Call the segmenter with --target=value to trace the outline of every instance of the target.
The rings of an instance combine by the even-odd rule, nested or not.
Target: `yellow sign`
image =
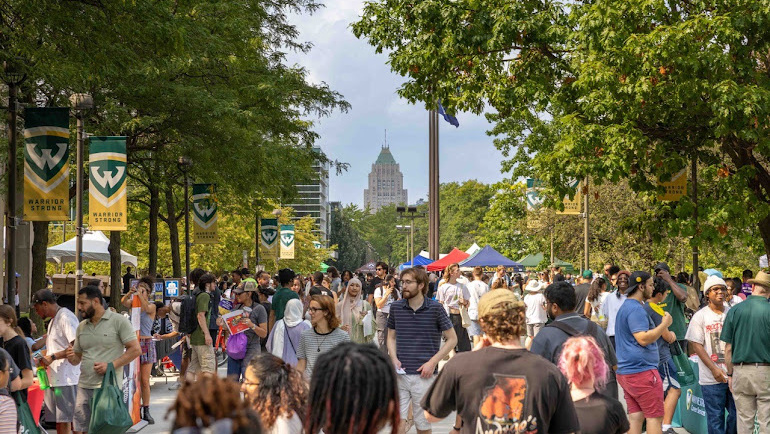
[[[563,198],[564,211],[557,211],[556,214],[563,215],[579,215],[582,211],[582,188],[583,184],[582,181],[574,181],[570,183],[571,187],[575,189],[574,199],[570,199],[568,194]]]
[[[89,169],[89,228],[97,230],[123,231],[127,229],[127,198],[126,194],[127,172],[126,137],[92,137],[88,140],[90,144]]]
[[[658,200],[665,201],[677,201],[687,193],[687,182],[686,167],[673,176],[669,182],[659,182],[659,185],[665,187],[665,193],[661,195],[658,195]]]
[[[55,221],[69,220],[69,108],[27,108],[26,112],[24,136],[25,140],[24,159],[24,192],[23,219],[30,221]]]

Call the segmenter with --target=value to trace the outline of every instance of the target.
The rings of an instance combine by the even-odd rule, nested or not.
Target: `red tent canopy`
[[[425,268],[429,271],[442,271],[449,265],[453,263],[459,263],[461,262],[470,256],[469,254],[456,248],[454,248],[447,256],[432,263]]]

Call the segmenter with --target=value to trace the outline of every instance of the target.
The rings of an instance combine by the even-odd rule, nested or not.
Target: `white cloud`
[[[348,113],[337,113],[317,121],[315,130],[322,136],[317,143],[330,158],[350,163],[350,171],[339,176],[331,175],[330,186],[330,199],[362,205],[369,172],[383,144],[383,131],[387,129],[391,152],[400,164],[410,201],[428,197],[428,115],[422,106],[415,106],[398,97],[396,91],[404,79],[389,70],[386,54],[377,55],[365,40],[357,40],[349,27],[362,14],[363,0],[326,0],[326,6],[313,15],[292,16],[291,20],[300,29],[300,40],[312,42],[314,46],[310,53],[289,54],[289,61],[307,67],[313,83],[326,82],[333,89],[339,91],[353,107]],[[484,118],[461,112],[458,117],[461,126],[457,129],[440,119],[440,182],[461,181],[474,178],[486,183],[498,181],[504,177],[500,172],[501,153],[493,147],[492,138],[485,134],[490,126]]]

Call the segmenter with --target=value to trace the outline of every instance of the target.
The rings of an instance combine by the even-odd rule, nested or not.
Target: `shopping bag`
[[[471,323],[471,319],[466,306],[461,305],[459,309],[462,321],[462,327],[466,328],[470,327]]]
[[[109,362],[102,384],[101,388],[95,390],[91,404],[91,417],[88,432],[92,434],[124,434],[133,424],[133,422],[126,405],[123,400],[123,393],[121,389],[118,385],[113,363]]]
[[[363,332],[365,338],[374,334],[375,327],[374,326],[374,318],[371,310],[369,310],[362,320],[363,324]]]
[[[239,334],[232,335],[228,338],[226,346],[226,350],[228,355],[235,360],[243,360],[247,352],[248,340],[247,336],[243,333],[237,333]]]
[[[40,434],[40,430],[35,421],[28,404],[23,400],[19,394],[16,394],[17,414],[19,425],[19,434]]]
[[[697,379],[696,378],[688,357],[676,341],[670,344],[671,354],[675,365],[677,369],[678,380],[681,386],[690,385],[695,383]]]

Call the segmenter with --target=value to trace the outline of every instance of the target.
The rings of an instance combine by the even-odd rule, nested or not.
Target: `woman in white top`
[[[469,283],[468,287],[470,295],[470,302],[468,310],[469,315],[472,321],[471,325],[468,329],[468,333],[473,339],[473,344],[475,345],[480,341],[483,334],[478,321],[478,304],[479,300],[485,293],[489,291],[489,286],[482,281],[483,271],[481,267],[477,266],[473,270],[473,281]]]
[[[259,416],[266,433],[273,434],[299,434],[303,432],[301,416],[305,415],[308,393],[308,387],[299,371],[272,354],[262,353],[252,359],[244,374],[244,379],[241,389],[244,394],[244,400]]]
[[[602,321],[607,321],[601,312],[601,308],[608,294],[605,290],[606,288],[606,281],[602,278],[596,278],[591,284],[585,303],[583,312],[584,316],[596,322],[602,323]]]
[[[377,311],[375,317],[377,329],[377,343],[380,349],[387,353],[387,347],[386,343],[387,333],[387,322],[391,305],[395,301],[399,299],[400,295],[395,283],[395,276],[388,274],[385,278],[381,285],[374,289],[374,301],[377,307]]]
[[[534,279],[531,279],[525,288],[526,295],[524,297],[524,301],[526,308],[526,324],[527,336],[525,344],[526,348],[530,348],[532,340],[543,327],[547,321],[547,314],[545,308],[545,304],[546,300],[543,292],[547,284]]]
[[[458,342],[456,348],[457,352],[470,351],[471,349],[470,339],[466,330],[462,325],[462,319],[460,309],[461,306],[467,308],[470,303],[470,294],[468,288],[457,281],[461,274],[459,264],[453,263],[446,267],[443,277],[438,289],[436,300],[444,306],[448,313],[458,338]]]

